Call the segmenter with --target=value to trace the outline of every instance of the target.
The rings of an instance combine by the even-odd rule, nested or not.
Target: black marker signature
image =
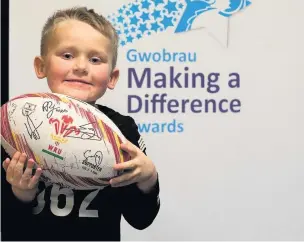
[[[16,125],[15,121],[12,116],[15,111],[17,107],[18,106],[14,103],[11,104],[12,109],[10,110],[9,110],[8,114],[8,118],[10,122],[12,122]]]
[[[60,113],[64,113],[68,112],[68,110],[60,108],[59,106],[55,106],[55,104],[51,101],[48,101],[44,102],[42,106],[42,110],[45,112],[47,112],[47,118],[53,117],[52,116],[54,112],[55,111]]]
[[[75,169],[79,169],[79,164],[80,162],[78,161],[76,156],[74,154],[74,158],[75,156],[76,161],[69,164],[68,165],[65,159],[62,161],[65,163],[58,163],[55,158],[55,163],[59,169],[59,167],[60,167],[63,173],[67,174],[66,169],[67,168],[72,169],[70,170]]]
[[[9,110],[8,115],[10,119],[11,117],[15,111],[17,107],[18,106],[14,103],[11,104],[12,109]]]
[[[35,126],[35,125],[31,119],[30,116],[26,116],[27,122],[26,124],[25,122],[25,126],[30,137],[32,139],[34,138],[35,140],[40,139],[40,136],[38,132],[38,128],[42,125],[43,121],[41,121],[41,123],[37,126]]]
[[[70,164],[70,168],[72,169],[76,168],[74,169],[79,169],[79,164],[82,163],[78,161],[76,156],[74,155],[76,161]]]
[[[95,128],[94,129],[93,124],[97,124],[95,123],[87,123],[89,124],[80,125],[79,128],[79,134],[68,135],[67,137],[73,138],[77,138],[85,140],[93,140],[100,141],[103,139],[98,136],[98,135]],[[65,129],[68,130],[70,129]]]
[[[97,168],[98,167],[101,165],[103,159],[103,155],[101,151],[97,151],[94,155],[89,155],[91,154],[91,150],[86,150],[88,151],[85,151],[83,155],[84,155],[86,161],[88,161],[89,158],[93,159]]]
[[[56,172],[60,171],[65,174],[69,174],[66,172],[66,168],[74,169],[78,169],[80,168],[79,166],[80,162],[78,161],[76,156],[74,155],[76,161],[69,164],[68,165],[65,159],[61,162],[57,162],[59,161],[54,157],[54,162],[50,165],[52,166],[47,166],[44,170],[58,171]],[[57,166],[57,169],[54,167]]]

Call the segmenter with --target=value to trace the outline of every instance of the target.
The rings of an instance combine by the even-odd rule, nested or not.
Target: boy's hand
[[[156,169],[153,163],[138,147],[131,143],[128,140],[125,144],[121,144],[121,150],[128,152],[132,159],[126,162],[114,165],[114,169],[119,171],[124,170],[128,170],[124,174],[110,180],[110,184],[114,187],[119,187],[128,185],[133,183],[137,183],[137,185],[142,191],[146,192],[150,190],[155,184],[157,180],[157,174]]]
[[[26,169],[24,170],[25,162],[27,157],[25,153],[21,153],[17,151],[13,156],[11,160],[8,157],[3,163],[3,168],[5,169],[6,173],[6,179],[13,187],[18,189],[21,190],[30,190],[35,188],[36,187],[43,169],[37,168],[34,176],[32,176],[32,170],[34,166],[34,162],[35,163],[33,159],[28,160]]]

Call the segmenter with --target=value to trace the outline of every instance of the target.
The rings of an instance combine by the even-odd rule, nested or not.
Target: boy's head
[[[41,40],[40,56],[36,57],[34,63],[36,74],[39,79],[47,77],[48,85],[52,92],[64,94],[80,99],[84,101],[93,103],[104,94],[107,88],[114,89],[119,76],[119,71],[116,67],[118,43],[118,36],[111,24],[102,16],[97,14],[92,10],[85,8],[73,8],[59,11],[58,11],[48,19],[43,28]]]

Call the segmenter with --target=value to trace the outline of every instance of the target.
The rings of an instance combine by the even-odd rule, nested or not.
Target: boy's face
[[[35,69],[38,78],[47,78],[48,84],[52,92],[68,95],[79,99],[83,101],[93,103],[105,93],[107,88],[114,89],[119,75],[118,69],[112,70],[111,62],[112,60],[110,40],[86,23],[75,20],[67,20],[57,24],[47,43],[47,53],[45,57],[35,57]]]

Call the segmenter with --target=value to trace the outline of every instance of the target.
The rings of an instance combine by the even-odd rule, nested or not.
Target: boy
[[[3,163],[7,181],[12,188],[2,200],[3,207],[2,240],[83,240],[87,241],[98,240],[120,240],[120,223],[121,214],[132,227],[139,229],[144,229],[152,223],[158,213],[160,205],[158,196],[159,192],[158,175],[153,163],[139,147],[140,136],[135,123],[131,117],[124,116],[105,106],[95,104],[96,100],[103,96],[108,88],[114,89],[119,77],[119,71],[116,67],[118,40],[116,32],[107,20],[93,11],[86,8],[73,8],[57,12],[47,20],[42,32],[41,45],[41,56],[36,57],[34,61],[35,72],[39,79],[46,78],[49,87],[52,92],[69,95],[91,104],[101,110],[117,125],[128,140],[121,148],[130,154],[133,159],[122,164],[117,164],[114,168],[118,170],[129,170],[122,175],[111,180],[109,186],[103,189],[90,191],[74,190],[40,182],[39,178],[43,171],[39,168],[33,171],[34,160],[29,159],[25,168],[26,155],[16,152],[12,159],[6,159]]]

